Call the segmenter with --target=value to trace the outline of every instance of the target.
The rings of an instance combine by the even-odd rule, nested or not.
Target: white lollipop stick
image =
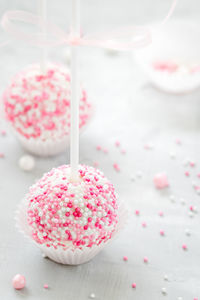
[[[47,9],[46,0],[38,0],[39,14],[42,19],[44,23],[44,25],[47,20]],[[41,52],[40,64],[41,72],[44,73],[45,73],[46,69],[46,51],[45,47],[42,47]],[[45,38],[46,34],[46,28],[43,24],[41,29],[43,37]]]
[[[79,102],[80,92],[79,77],[78,54],[78,47],[74,45],[71,45],[71,118],[70,141],[70,154],[71,176],[71,180],[74,181],[78,180],[78,176],[79,154]],[[71,30],[71,37],[76,39],[80,37],[80,0],[72,0],[72,7]]]

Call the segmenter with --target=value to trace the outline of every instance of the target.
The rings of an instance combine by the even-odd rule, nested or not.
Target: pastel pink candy
[[[25,286],[26,280],[25,282],[25,277],[23,275],[17,274],[13,277],[12,283],[14,288],[20,290],[18,289],[23,289]]]
[[[160,62],[158,61],[156,62],[154,62],[153,65],[154,69],[157,70],[162,71],[175,72],[177,70],[178,66],[176,63],[168,61],[162,61],[164,62],[160,61]]]
[[[154,184],[157,189],[163,189],[169,186],[168,178],[167,177],[165,173],[160,173],[154,176]]]

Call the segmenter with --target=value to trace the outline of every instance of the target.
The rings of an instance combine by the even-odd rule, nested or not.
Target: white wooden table
[[[99,163],[99,167],[114,184],[120,197],[126,201],[131,213],[129,223],[119,237],[89,263],[75,267],[60,265],[42,257],[40,251],[23,237],[15,228],[14,213],[17,205],[27,191],[29,186],[47,170],[69,161],[69,151],[57,157],[44,159],[36,157],[36,167],[32,173],[24,173],[18,166],[18,160],[25,153],[1,120],[0,129],[7,129],[7,136],[0,138],[0,152],[5,153],[5,158],[0,159],[0,281],[0,300],[26,299],[31,300],[57,299],[62,300],[81,300],[88,299],[91,293],[95,293],[97,300],[144,300],[177,299],[192,300],[200,297],[200,267],[200,237],[199,233],[200,223],[199,212],[192,218],[188,215],[190,205],[195,206],[200,212],[200,196],[193,190],[192,183],[200,181],[197,175],[200,171],[200,92],[179,96],[168,95],[153,89],[134,64],[130,54],[120,54],[112,57],[101,50],[83,49],[81,57],[81,69],[82,77],[95,110],[93,119],[81,138],[81,162],[87,164]],[[1,85],[1,93],[11,77],[26,64],[37,60],[38,50],[16,44],[1,50],[0,71]],[[170,189],[160,192],[153,187],[153,175],[164,170],[168,174]],[[12,278],[17,272],[26,276],[27,286],[23,291],[15,291],[11,285]],[[15,1],[14,4],[6,0],[2,0],[1,13],[8,8],[33,8],[33,4],[26,1]],[[60,6],[53,2],[49,3],[49,11],[61,24],[65,24],[64,18],[58,18],[62,11],[62,5],[67,9],[67,4],[60,0]],[[182,0],[176,15],[187,15],[191,11],[186,0]],[[62,60],[63,49],[51,50],[52,60]],[[113,7],[113,2],[101,1],[103,9],[114,18],[111,8],[106,10],[105,5]],[[196,167],[184,167],[183,162],[187,157],[196,162]],[[86,0],[84,12],[89,14],[93,0]],[[128,152],[123,155],[115,145],[116,140],[120,140],[121,148]],[[154,143],[154,150],[144,150],[145,143]],[[95,150],[98,144],[108,150],[108,154]],[[112,166],[116,161],[121,170],[118,174]],[[188,251],[183,251],[181,246],[185,243],[188,247]],[[175,141],[178,137],[182,141],[182,145],[177,145]],[[162,295],[161,288],[166,288],[167,296]],[[150,263],[144,264],[143,259],[146,255]],[[165,237],[158,234],[162,228],[165,232]],[[136,290],[130,287],[134,281],[137,285]],[[170,157],[171,151],[176,154],[175,160]],[[189,178],[183,174],[187,169],[190,173]],[[190,229],[191,237],[185,234],[186,229]],[[171,194],[175,196],[175,203],[170,200]],[[165,212],[163,218],[158,215],[159,211]],[[140,216],[135,215],[135,209],[140,210]],[[46,291],[43,287],[44,283],[50,286]],[[129,261],[123,262],[123,256],[127,256]],[[143,222],[147,222],[147,228],[142,227]],[[133,2],[129,0],[127,3],[133,7]],[[166,273],[169,281],[163,280]],[[200,8],[197,2],[193,0],[196,7]],[[131,18],[131,11],[127,18]],[[133,14],[137,14],[133,8]],[[130,180],[134,177],[135,181]]]

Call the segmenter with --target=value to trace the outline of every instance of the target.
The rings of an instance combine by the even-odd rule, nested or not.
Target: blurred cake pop
[[[54,64],[48,64],[44,74],[42,73],[39,65],[31,65],[17,75],[3,94],[5,115],[11,125],[14,132],[24,147],[32,153],[43,156],[57,154],[65,150],[69,143],[70,119],[70,72],[62,66]],[[88,103],[86,91],[82,88],[80,95],[80,113],[79,126],[81,130],[87,123],[91,114],[91,105]]]

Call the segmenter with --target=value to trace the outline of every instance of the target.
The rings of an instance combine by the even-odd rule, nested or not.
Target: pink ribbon
[[[5,31],[11,35],[18,40],[24,41],[32,45],[40,47],[53,47],[61,45],[68,45],[89,46],[105,48],[125,51],[129,51],[134,49],[143,47],[147,45],[151,42],[151,34],[149,28],[144,26],[132,26],[123,28],[104,34],[86,35],[79,38],[75,38],[68,34],[59,27],[52,23],[48,21],[43,21],[41,17],[28,12],[22,11],[7,11],[2,18],[1,23]],[[38,28],[38,33],[27,33],[17,25],[16,26],[15,22],[22,22],[29,25],[33,25],[34,27]],[[162,23],[163,25],[167,21],[173,12],[176,5],[177,0],[173,0],[171,7],[167,15]],[[41,30],[42,26],[46,28],[46,32],[45,36],[42,35]]]

